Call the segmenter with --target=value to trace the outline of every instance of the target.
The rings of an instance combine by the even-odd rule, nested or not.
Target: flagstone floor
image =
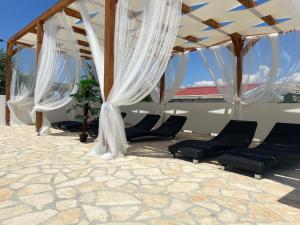
[[[93,144],[80,144],[76,135],[55,131],[51,136],[37,137],[32,126],[21,127],[0,127],[0,225],[33,225],[37,224],[50,225],[70,224],[89,225],[103,224],[140,225],[147,224],[151,225],[214,224],[295,224],[300,224],[300,165],[289,167],[282,167],[275,170],[275,174],[267,174],[266,179],[256,180],[248,176],[219,170],[216,162],[209,160],[198,164],[194,164],[188,161],[170,158],[167,152],[167,146],[175,141],[162,141],[133,144],[126,157],[111,161],[104,161],[96,157],[91,157],[86,155]],[[177,140],[188,138],[182,133]]]

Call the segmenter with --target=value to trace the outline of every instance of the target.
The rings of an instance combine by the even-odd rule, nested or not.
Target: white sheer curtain
[[[199,50],[200,56],[207,68],[220,93],[222,94],[226,102],[233,104],[233,108],[232,117],[238,119],[243,119],[244,115],[244,111],[243,106],[246,105],[263,100],[266,95],[272,90],[272,83],[277,75],[278,65],[279,60],[277,36],[271,36],[269,37],[264,37],[257,40],[248,38],[245,42],[245,46],[247,46],[243,51],[244,56],[243,61],[243,77],[241,89],[238,95],[237,90],[236,69],[237,63],[236,58],[233,52],[233,46],[232,42],[211,48],[203,49]]]
[[[163,123],[165,120],[165,107],[168,102],[176,95],[176,92],[179,88],[182,83],[183,79],[185,75],[187,64],[189,58],[189,54],[190,53],[186,52],[185,53],[177,54],[172,56],[169,62],[166,70],[164,74],[164,94],[160,100],[160,82],[156,86],[151,93],[151,97],[154,103],[157,104],[157,110],[161,116],[161,122]]]
[[[278,98],[278,96],[272,94],[272,85],[278,75],[278,70],[280,57],[279,52],[279,44],[277,35],[273,36],[265,37],[259,39],[253,38],[246,39],[245,46],[252,45],[251,50],[244,49],[243,70],[242,90],[241,101],[242,105],[246,105],[251,104],[257,102],[266,101],[270,101],[270,97]]]
[[[289,32],[284,34],[280,34],[277,38],[278,39],[279,55],[279,65],[276,77],[274,78],[271,91],[274,96],[281,98],[282,102],[284,94],[293,93],[299,94],[300,76],[300,30],[297,31]]]
[[[159,85],[156,86],[151,93],[151,97],[154,103],[159,104],[166,104],[174,97],[182,82],[185,75],[189,54],[187,51],[186,53],[184,53],[173,55],[170,61],[164,74],[165,80],[164,94],[162,97],[162,102],[160,102],[160,89]]]
[[[200,57],[207,69],[218,90],[223,97],[225,101],[234,105],[238,105],[237,98],[237,91],[236,68],[236,58],[233,53],[234,49],[232,41],[228,43],[221,44],[210,48],[203,49],[199,49],[199,53]]]
[[[117,4],[116,16],[115,39],[115,58],[114,83],[111,91],[108,97],[102,106],[100,118],[99,135],[93,153],[103,154],[102,158],[107,159],[111,159],[122,155],[126,152],[127,144],[123,122],[120,113],[119,107],[123,105],[129,105],[137,103],[147,96],[158,82],[166,68],[176,37],[180,20],[182,0],[151,0],[153,1],[141,0],[137,6],[136,1],[126,0],[119,0]],[[99,82],[103,84],[103,50],[96,37],[95,32],[89,24],[89,17],[82,2],[77,3],[83,18],[90,41],[98,48],[92,48],[94,60],[96,63],[97,72],[101,75]]]
[[[35,86],[36,68],[36,53],[34,48],[19,48],[18,52],[14,55],[13,60],[13,69],[11,85],[10,99],[7,103],[10,110],[11,118],[11,125],[19,125],[28,124],[30,116],[30,112],[33,106],[33,95]]]
[[[70,25],[64,12],[62,12],[57,14],[52,18],[47,21],[44,25],[44,37],[42,47],[40,54],[37,73],[37,77],[34,95],[34,108],[31,113],[34,120],[35,118],[35,111],[45,112],[57,109],[63,107],[73,99],[69,95],[76,92],[79,87],[75,84],[79,82],[80,76],[80,59],[78,46]],[[49,133],[50,123],[44,112],[43,119],[43,125],[39,133],[43,135]]]

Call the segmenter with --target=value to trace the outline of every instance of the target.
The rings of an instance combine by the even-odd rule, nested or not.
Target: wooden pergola
[[[175,45],[173,49],[174,54],[190,51],[195,51],[199,48],[206,48],[232,41],[234,48],[234,54],[237,58],[237,93],[239,96],[242,82],[244,49],[248,51],[250,46],[245,46],[245,38],[251,36],[264,36],[276,33],[281,33],[293,31],[299,27],[300,20],[300,16],[296,9],[280,0],[190,0],[183,0],[181,22]],[[10,90],[12,74],[12,58],[20,47],[32,47],[36,44],[36,53],[38,58],[41,48],[43,40],[43,24],[50,18],[59,12],[64,11],[67,16],[74,21],[82,19],[81,16],[74,3],[77,0],[61,0],[9,39],[7,46],[7,67],[6,90],[6,101],[10,100]],[[114,79],[114,46],[115,6],[118,0],[97,0],[100,6],[104,8],[105,16],[104,25],[104,43],[105,49],[104,58],[104,91],[106,99],[109,94],[113,85]],[[79,26],[75,23],[72,27],[74,33],[78,35],[77,43],[80,48],[81,57],[89,59],[92,59],[90,48],[87,38],[86,32],[83,26]],[[36,116],[36,127],[38,131],[41,127],[43,114],[37,111]],[[160,83],[160,92],[162,97],[164,90],[165,77],[163,76]],[[10,112],[8,107],[6,107],[6,124],[9,125],[10,121]],[[133,12],[134,16],[138,16],[138,12]],[[300,3],[296,7],[300,7]]]

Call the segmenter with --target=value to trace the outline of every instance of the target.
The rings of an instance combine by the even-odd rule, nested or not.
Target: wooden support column
[[[11,90],[10,92],[11,87],[12,71],[12,59],[14,48],[14,43],[12,42],[8,42],[7,46],[7,50],[6,67],[6,104],[5,115],[6,125],[10,125],[10,111],[8,107],[7,103],[10,99]]]
[[[237,59],[236,77],[237,79],[237,96],[239,96],[241,95],[241,91],[243,71],[243,53],[244,41],[240,34],[235,33],[229,36],[231,37],[233,43],[234,49],[234,53]]]
[[[160,80],[160,103],[162,103],[164,95],[165,89],[165,74],[163,74]]]
[[[38,68],[38,62],[41,49],[42,46],[44,33],[43,28],[43,23],[41,22],[37,22],[37,41],[36,56],[36,60],[37,70]],[[36,131],[39,132],[41,127],[42,127],[43,117],[43,113],[37,111],[36,114]]]
[[[104,90],[105,100],[107,100],[107,96],[108,97],[113,85],[114,79],[114,40],[115,24],[116,4],[117,0],[105,0],[105,37],[104,44],[105,42],[104,59]]]

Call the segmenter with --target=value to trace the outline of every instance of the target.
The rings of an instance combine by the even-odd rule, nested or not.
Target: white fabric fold
[[[166,104],[175,96],[177,91],[182,83],[183,80],[185,75],[188,61],[189,57],[189,52],[173,55],[169,62],[166,70],[164,74],[165,79],[164,94],[160,102],[160,86],[159,84],[155,87],[151,93],[151,97],[154,103],[159,104]]]
[[[199,52],[201,59],[206,66],[213,81],[224,98],[226,102],[231,103],[233,107],[232,117],[236,119],[244,119],[244,106],[257,102],[262,101],[267,94],[271,92],[272,88],[272,83],[277,75],[278,69],[279,57],[277,36],[273,36],[271,37],[264,37],[257,40],[248,38],[245,42],[245,45],[252,46],[249,51],[245,48],[243,52],[244,55],[243,60],[243,76],[240,94],[237,93],[237,78],[236,74],[237,62],[235,55],[233,53],[234,51],[232,42],[217,46],[212,48],[200,49]]]
[[[99,133],[93,153],[97,153],[102,154],[102,158],[107,159],[112,159],[124,155],[127,148],[127,142],[124,127],[119,108],[120,106],[136,104],[149,95],[152,90],[158,82],[166,68],[173,47],[175,42],[180,20],[182,0],[161,0],[143,1],[137,6],[134,1],[128,0],[119,0],[117,4],[116,13],[115,40],[115,54],[114,83],[111,91],[108,97],[102,105],[99,121]],[[82,16],[90,43],[92,52],[99,79],[100,86],[103,87],[103,48],[97,39],[96,29],[93,29],[88,13],[83,1],[78,1],[77,5]]]
[[[79,49],[76,49],[77,43],[70,24],[64,12],[60,12],[50,19],[44,24],[44,36],[41,50],[38,64],[36,85],[34,95],[34,107],[31,113],[33,121],[34,120],[36,111],[45,112],[57,109],[62,107],[69,103],[72,99],[69,95],[76,93],[78,89],[78,85],[76,85],[80,79],[80,60]],[[43,114],[43,125],[39,132],[42,136],[46,134],[50,131],[50,123],[45,114]]]
[[[30,112],[33,106],[33,96],[35,84],[36,70],[36,54],[34,48],[20,48],[14,56],[13,60],[14,60],[12,77],[10,95],[10,99],[7,104],[9,108],[11,117],[10,124],[13,125],[21,125],[28,124],[30,117]]]

